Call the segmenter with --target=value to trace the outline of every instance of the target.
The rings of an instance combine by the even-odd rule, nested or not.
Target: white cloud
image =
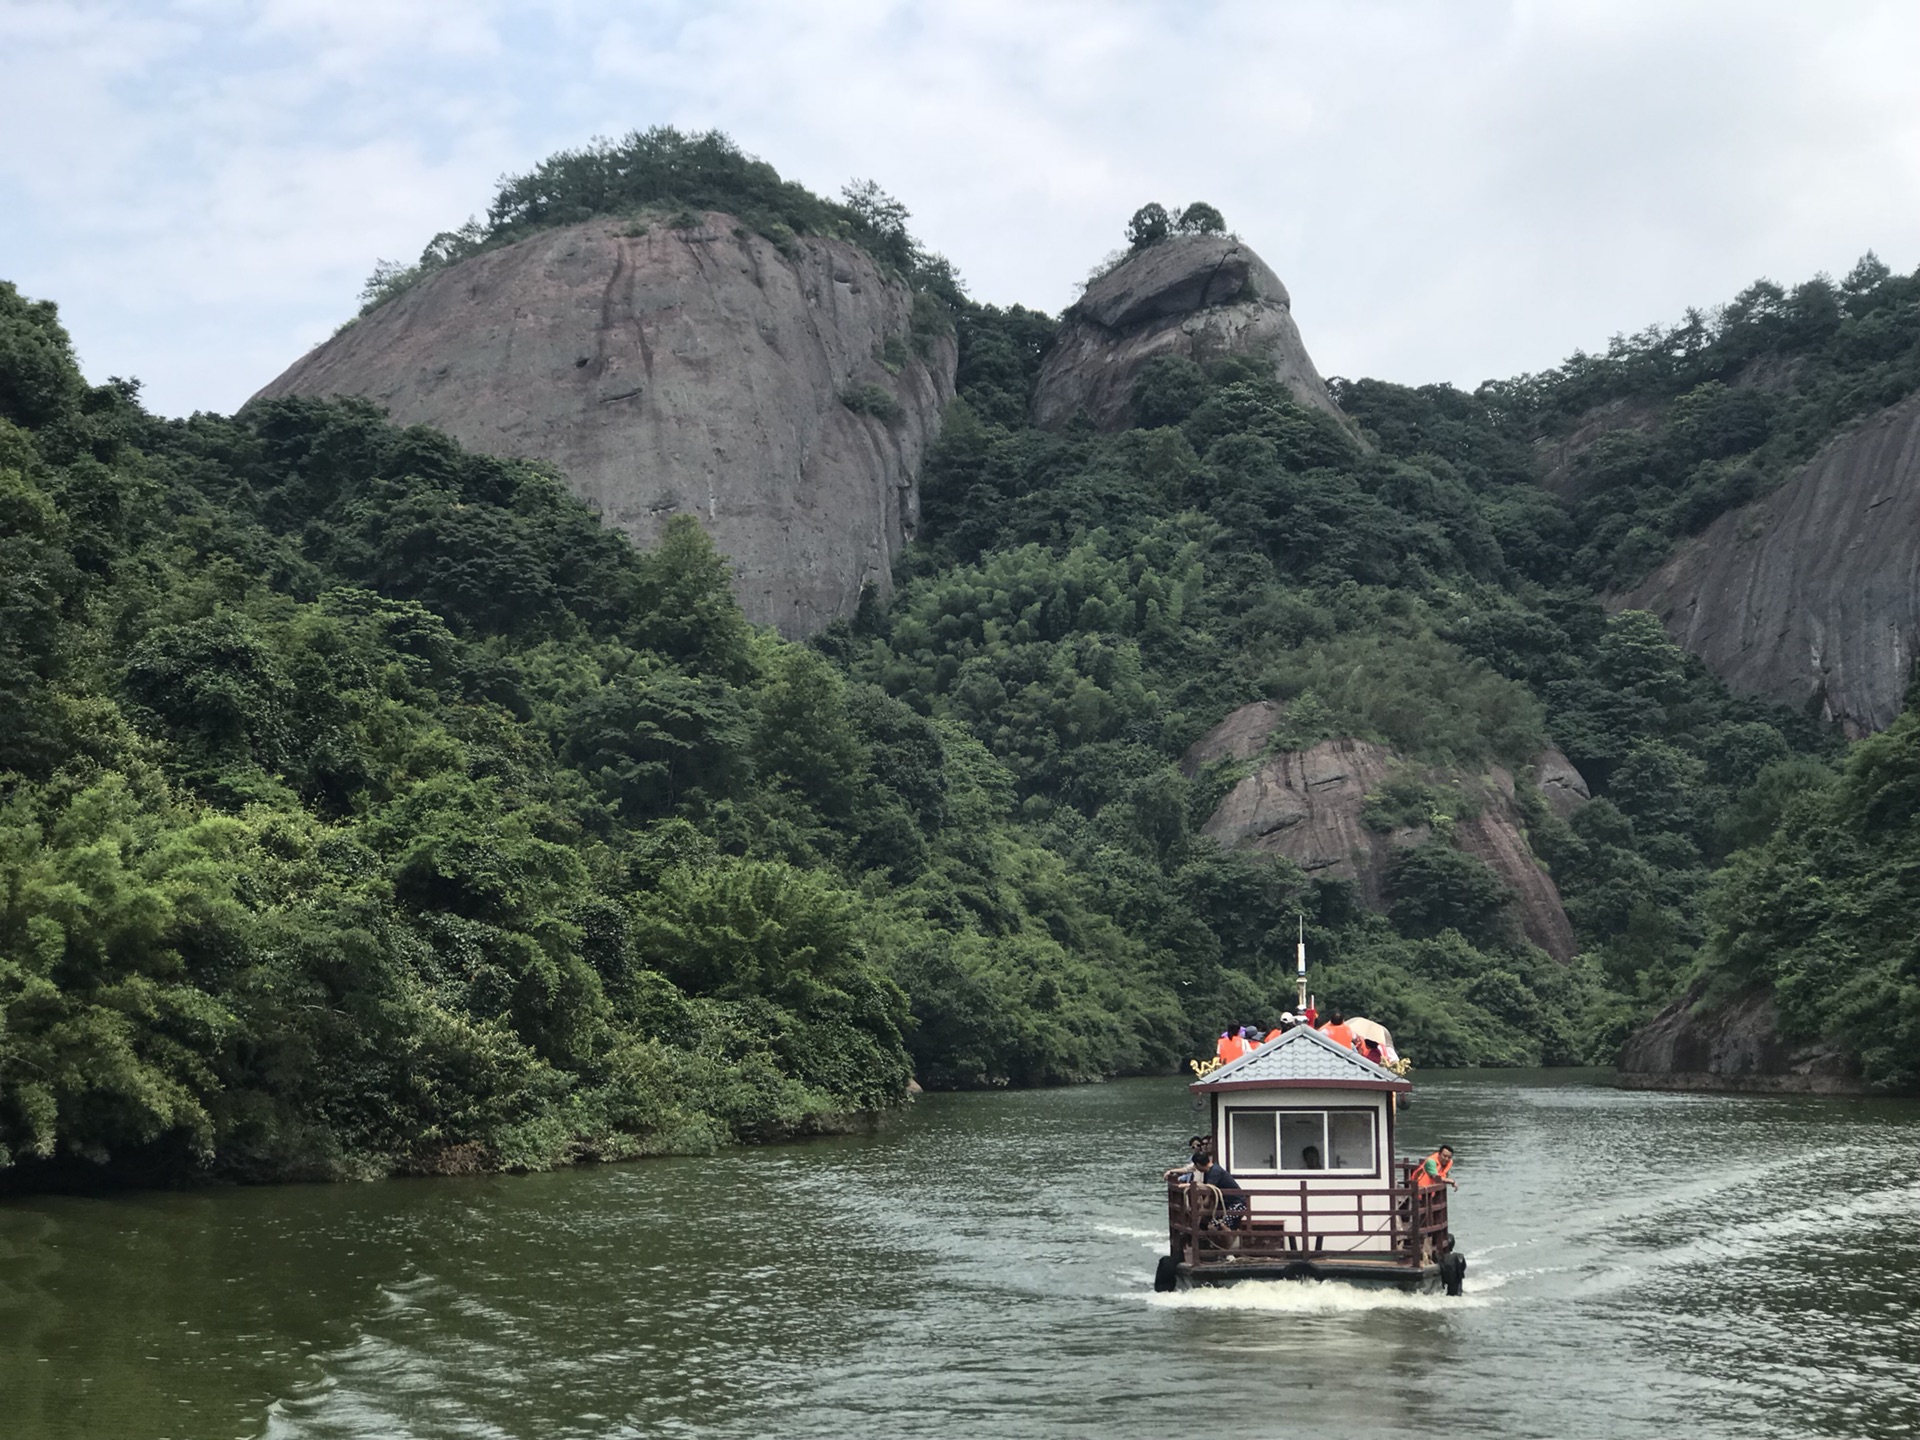
[[[923,238],[952,257],[981,298],[1060,307],[1141,201],[1211,199],[1288,281],[1308,344],[1328,372],[1463,383],[1551,364],[1576,347],[1725,298],[1763,272],[1786,282],[1845,267],[1870,245],[1902,269],[1920,260],[1920,94],[1910,81],[1920,10],[1903,4],[1648,3],[1644,0],[1475,0],[1441,7],[1412,0],[967,0],[843,0],[827,8],[759,0],[632,4],[422,0],[0,0],[0,274],[61,303],[90,374],[139,374],[156,409],[231,408],[344,317],[375,258],[411,257],[434,232],[484,208],[495,178],[563,146],[656,123],[720,127],[794,177],[829,193],[850,177],[873,177],[912,206]]]

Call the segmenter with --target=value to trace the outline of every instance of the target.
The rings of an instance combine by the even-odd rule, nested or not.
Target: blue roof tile
[[[1279,1040],[1263,1045],[1202,1077],[1192,1088],[1205,1090],[1228,1084],[1287,1083],[1297,1085],[1315,1082],[1361,1082],[1383,1089],[1408,1088],[1405,1080],[1303,1024],[1286,1032]]]

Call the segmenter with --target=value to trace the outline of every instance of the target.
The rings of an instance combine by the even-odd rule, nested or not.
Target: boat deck
[[[1173,1182],[1168,1185],[1169,1253],[1184,1284],[1228,1284],[1250,1279],[1332,1279],[1413,1289],[1438,1288],[1441,1272],[1439,1262],[1449,1232],[1447,1187],[1412,1184],[1413,1161],[1400,1161],[1392,1186],[1346,1187],[1307,1183],[1247,1183],[1233,1191]]]

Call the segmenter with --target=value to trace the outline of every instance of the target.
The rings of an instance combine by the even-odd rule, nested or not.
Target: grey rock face
[[[1616,1081],[1627,1088],[1857,1094],[1865,1089],[1844,1054],[1828,1044],[1794,1045],[1780,1038],[1775,1000],[1767,989],[1754,990],[1716,1005],[1702,1006],[1697,988],[1676,1001],[1628,1039],[1617,1061]]]
[[[1568,758],[1556,748],[1549,747],[1536,757],[1534,763],[1534,783],[1549,806],[1560,819],[1565,820],[1591,799],[1590,789],[1584,778]]]
[[[952,339],[937,340],[923,359],[907,345],[911,294],[854,244],[802,237],[787,253],[713,212],[691,231],[657,225],[636,237],[627,221],[597,221],[537,235],[434,274],[302,358],[259,395],[364,395],[388,408],[396,422],[435,425],[475,450],[552,462],[607,522],[648,546],[676,512],[696,514],[735,569],[737,591],[748,617],[795,637],[852,612],[866,583],[887,590],[893,561],[918,521],[918,465],[953,391],[956,354]],[[871,385],[865,414],[842,403]]]
[[[1274,754],[1231,790],[1202,828],[1203,834],[1226,847],[1286,856],[1311,877],[1355,881],[1369,904],[1380,906],[1385,865],[1395,847],[1391,838],[1364,827],[1360,814],[1367,793],[1379,787],[1397,767],[1393,753],[1383,746],[1356,739],[1334,739],[1301,751]],[[1425,838],[1423,831],[1398,837],[1403,845]]]
[[[1261,753],[1285,712],[1278,702],[1264,700],[1239,707],[1189,748],[1182,760],[1181,770],[1190,779],[1207,766],[1228,759],[1248,761]]]
[[[1406,764],[1389,748],[1358,739],[1332,739],[1305,750],[1272,754],[1226,795],[1201,832],[1225,847],[1287,857],[1311,877],[1353,881],[1364,903],[1375,909],[1385,908],[1384,881],[1393,853],[1431,838],[1427,825],[1410,826],[1384,834],[1362,823],[1365,798]],[[1531,851],[1515,800],[1512,777],[1501,767],[1492,767],[1474,783],[1482,798],[1481,813],[1454,825],[1453,844],[1489,865],[1513,894],[1522,928],[1530,941],[1565,963],[1576,951],[1575,939],[1555,883]],[[1259,754],[1278,717],[1280,707],[1262,701],[1236,711],[1187,752],[1190,774],[1220,758],[1247,759]]]
[[[1344,419],[1308,355],[1292,317],[1288,292],[1275,273],[1243,243],[1220,236],[1171,237],[1133,254],[1090,284],[1079,302],[1068,310],[1037,380],[1034,404],[1035,423],[1056,428],[1084,411],[1102,429],[1119,429],[1129,423],[1134,378],[1142,363],[1165,354],[1204,363],[1228,356],[1265,356],[1298,402]]]
[[[1814,701],[1822,714],[1856,737],[1883,729],[1897,717],[1920,640],[1920,395],[1881,412],[1828,446],[1788,482],[1766,497],[1721,517],[1686,545],[1641,586],[1612,602],[1615,609],[1644,608],[1660,616],[1670,635],[1734,688],[1797,707]]]
[[[1522,930],[1530,941],[1564,964],[1577,953],[1577,943],[1556,884],[1531,850],[1522,818],[1515,803],[1513,777],[1502,767],[1494,766],[1480,780],[1484,806],[1478,814],[1455,823],[1454,847],[1481,860],[1499,877],[1513,896]]]

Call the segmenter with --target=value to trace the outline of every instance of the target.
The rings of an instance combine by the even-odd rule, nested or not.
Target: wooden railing
[[[1449,1232],[1446,1185],[1413,1186],[1412,1173],[1418,1161],[1399,1161],[1395,1185],[1375,1188],[1327,1186],[1314,1181],[1250,1181],[1235,1189],[1169,1182],[1168,1191],[1170,1253],[1186,1264],[1202,1265],[1232,1260],[1277,1263],[1338,1255],[1370,1258],[1416,1268],[1432,1263],[1439,1240]]]

